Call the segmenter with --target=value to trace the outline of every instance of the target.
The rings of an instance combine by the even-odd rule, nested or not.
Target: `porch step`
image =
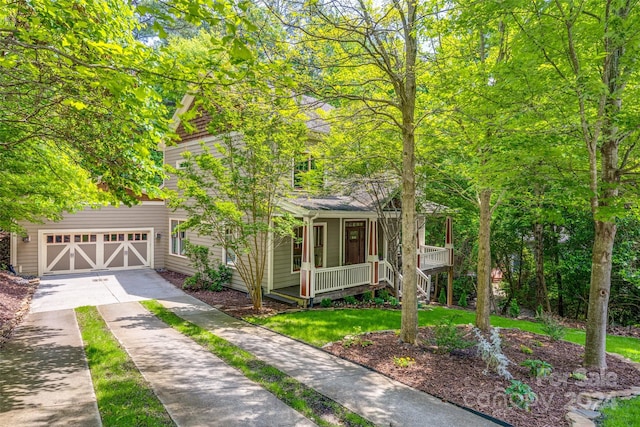
[[[284,303],[293,305],[297,305],[301,307],[306,308],[308,300],[290,295],[289,295],[275,291],[271,291],[273,292],[264,295],[264,297]]]

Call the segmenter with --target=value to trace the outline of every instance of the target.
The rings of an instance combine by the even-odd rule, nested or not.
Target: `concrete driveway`
[[[94,272],[83,274],[44,276],[36,292],[33,297],[30,312],[35,313],[76,308],[82,306],[95,306],[152,299],[171,299],[185,294],[166,281],[153,270],[149,269],[117,271]]]

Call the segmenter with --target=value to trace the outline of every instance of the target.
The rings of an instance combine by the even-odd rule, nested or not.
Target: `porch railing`
[[[328,292],[371,283],[371,264],[367,263],[365,264],[360,264],[327,268],[319,269],[315,270],[315,294],[325,293]]]
[[[430,301],[431,285],[431,276],[425,274],[419,269],[417,269],[417,294],[427,301]],[[390,263],[386,261],[381,262],[379,268],[380,280],[386,280],[392,287],[394,283],[394,273]],[[399,272],[399,297],[402,297],[403,277]]]
[[[393,269],[391,265],[388,261],[384,260],[379,262],[378,269],[379,281],[385,281],[392,286],[394,286],[395,278],[395,274]]]
[[[418,255],[420,255],[420,262],[419,269],[423,270],[435,267],[444,266],[450,265],[449,254],[449,250],[445,248],[423,245],[421,245],[418,251]]]

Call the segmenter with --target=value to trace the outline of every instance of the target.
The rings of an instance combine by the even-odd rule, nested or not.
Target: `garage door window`
[[[186,233],[182,230],[176,230],[178,226],[182,224],[185,221],[175,220],[171,220],[171,254],[183,256],[185,255],[185,247],[184,242],[186,238]]]

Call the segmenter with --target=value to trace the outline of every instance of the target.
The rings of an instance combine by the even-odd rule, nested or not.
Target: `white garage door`
[[[153,250],[152,245],[153,229],[147,230],[124,230],[46,231],[41,233],[39,253],[41,274],[54,274],[84,272],[104,270],[117,270],[152,267]]]

